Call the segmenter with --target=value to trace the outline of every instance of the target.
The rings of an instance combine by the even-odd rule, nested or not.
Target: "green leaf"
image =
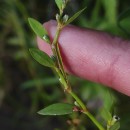
[[[107,90],[105,93],[105,94],[103,98],[104,98],[104,102],[103,107],[106,109],[108,109],[106,110],[112,113],[113,111],[113,107],[114,105],[117,101],[117,100],[115,96],[111,91]]]
[[[57,6],[59,9],[60,11],[62,8],[63,3],[64,5],[63,0],[55,0],[55,2]]]
[[[112,126],[111,126],[109,130],[119,130],[120,126],[120,123],[118,122],[116,123]]]
[[[64,115],[73,113],[73,109],[74,105],[65,103],[58,103],[51,105],[39,111],[38,114],[43,115]]]
[[[66,25],[70,24],[70,23],[76,19],[86,8],[85,6],[85,8],[81,10],[76,13],[70,18],[69,19],[65,24]]]
[[[101,111],[101,115],[104,120],[107,121],[111,120],[112,118],[112,116],[110,112],[105,108],[104,107]]]
[[[55,67],[53,60],[44,52],[39,50],[40,49],[32,48],[30,49],[29,50],[33,58],[42,65],[44,66],[51,67]]]
[[[41,23],[40,23],[36,20],[32,18],[28,18],[29,23],[32,29],[35,33],[37,35],[42,39],[46,41],[48,43],[50,43],[50,40],[48,34],[46,30]]]

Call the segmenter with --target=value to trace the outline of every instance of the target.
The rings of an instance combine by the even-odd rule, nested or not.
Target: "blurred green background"
[[[43,67],[40,64],[36,63],[30,55],[28,51],[29,47],[36,47],[36,38],[34,34],[30,28],[28,24],[27,18],[30,17],[36,18],[38,20],[42,23],[51,19],[54,19],[56,14],[57,10],[54,0],[0,0],[0,130],[44,130],[96,130],[91,121],[80,113],[67,116],[53,117],[44,116],[39,116],[36,112],[46,106],[53,103],[66,101],[73,102],[72,98],[65,95],[61,88],[59,86],[58,80],[50,69]],[[73,24],[78,26],[87,27],[100,30],[106,31],[112,34],[120,36],[129,39],[130,37],[130,1],[128,0],[71,0],[66,11],[70,15],[75,14],[73,13],[87,5],[87,9]],[[104,123],[100,116],[100,110],[102,106],[106,106],[109,110],[116,99],[116,104],[112,107],[112,111],[119,115],[121,119],[121,130],[129,130],[130,124],[130,98],[124,95],[114,91],[106,88],[99,84],[93,83],[89,81],[85,81],[76,77],[70,77],[70,81],[75,91],[87,105],[91,110],[94,115],[103,123]]]

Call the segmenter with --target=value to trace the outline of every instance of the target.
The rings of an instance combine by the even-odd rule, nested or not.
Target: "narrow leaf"
[[[101,115],[104,120],[107,121],[108,121],[112,119],[112,114],[109,112],[110,111],[105,108],[104,107],[101,111]]]
[[[61,9],[63,4],[63,0],[55,0],[55,2],[57,6],[59,9],[60,11]]]
[[[37,35],[42,39],[46,41],[48,44],[50,42],[48,34],[46,30],[41,23],[36,20],[32,18],[28,18],[29,23],[32,29],[35,33]],[[48,37],[48,39],[43,38],[45,37]]]
[[[73,109],[74,105],[65,103],[58,103],[51,105],[39,111],[38,114],[43,115],[64,115],[73,113]]]
[[[86,8],[85,6],[85,8],[81,10],[76,13],[70,18],[69,19],[65,24],[66,25],[70,24],[70,23],[76,19]]]
[[[39,50],[39,49],[32,48],[30,49],[29,50],[33,58],[42,65],[49,67],[55,67],[53,60],[44,52]]]
[[[116,123],[112,126],[111,127],[109,130],[119,130],[120,126],[120,123],[118,122]]]

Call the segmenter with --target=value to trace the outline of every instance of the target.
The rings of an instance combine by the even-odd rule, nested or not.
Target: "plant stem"
[[[89,117],[93,123],[97,126],[99,130],[106,130],[104,128],[96,119],[91,113],[87,111],[88,112],[82,112]]]
[[[91,119],[93,123],[97,126],[99,130],[105,130],[103,127],[94,117],[87,109],[85,105],[81,100],[72,90],[69,84],[66,73],[65,72],[62,59],[60,52],[59,46],[58,43],[58,39],[61,31],[63,27],[60,23],[58,23],[56,33],[54,39],[52,43],[52,44],[51,48],[52,46],[53,56],[54,54],[57,58],[58,63],[56,64],[58,64],[58,68],[56,68],[56,72],[57,72],[60,78],[60,81],[64,87],[64,88],[76,101],[80,106],[82,109],[81,111]]]
[[[102,126],[94,117],[87,109],[85,105],[81,100],[71,89],[71,87],[69,87],[64,78],[58,68],[57,70],[56,70],[59,75],[61,79],[60,80],[63,85],[65,89],[75,100],[80,106],[82,108],[82,112],[89,117],[92,121],[99,129],[100,130],[104,130],[104,128]]]
[[[68,93],[76,100],[76,102],[80,105],[84,112],[88,111],[85,105],[84,104],[76,94],[72,91]]]
[[[59,46],[58,43],[58,39],[62,28],[60,24],[58,24],[56,34],[54,39],[52,43],[52,50],[54,55],[56,55],[57,59],[59,64],[58,64],[60,69],[62,73],[65,78],[66,82],[67,81],[67,77],[65,72],[64,69],[62,58],[60,52]]]
[[[59,79],[62,84],[64,87],[65,91],[69,89],[68,85],[61,72],[58,68],[56,68],[56,72],[57,72],[60,78],[61,79]],[[71,91],[71,88],[70,89]]]
[[[104,129],[100,123],[95,119],[93,115],[89,112],[84,104],[80,99],[75,93],[71,91],[70,94],[76,101],[81,107],[83,111],[83,113],[89,117],[92,121],[99,129],[100,130],[104,130]]]
[[[60,29],[59,25],[58,23],[56,33],[53,41],[52,44],[53,45],[57,44],[58,39],[61,31],[61,27]]]

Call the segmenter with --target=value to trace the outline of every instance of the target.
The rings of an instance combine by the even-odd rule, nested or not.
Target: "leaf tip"
[[[33,20],[30,16],[28,19],[29,24],[31,24],[32,19]]]
[[[40,115],[41,115],[41,110],[36,113]]]

